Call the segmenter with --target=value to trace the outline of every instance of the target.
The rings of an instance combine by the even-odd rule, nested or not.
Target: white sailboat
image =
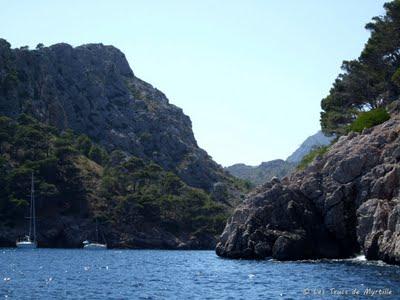
[[[34,177],[32,172],[31,181],[31,193],[30,206],[29,227],[29,234],[17,241],[16,244],[17,248],[30,249],[32,249],[37,248],[36,235],[36,216],[34,188]]]
[[[87,240],[86,239],[83,243],[83,248],[87,250],[103,250],[107,249],[107,245],[105,244],[95,242],[91,242]]]
[[[90,242],[89,240],[85,240],[83,243],[83,248],[87,250],[106,250],[107,248],[107,244],[100,243],[99,240],[99,232],[98,228],[97,219],[96,220],[96,241],[94,242]]]

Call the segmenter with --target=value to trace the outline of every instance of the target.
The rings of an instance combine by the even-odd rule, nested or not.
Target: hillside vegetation
[[[2,226],[11,228],[20,227],[24,224],[29,198],[31,172],[35,174],[35,183],[38,202],[39,228],[44,227],[40,224],[46,217],[69,216],[77,220],[99,220],[106,232],[115,232],[111,243],[120,244],[119,235],[144,230],[143,227],[148,225],[176,236],[183,234],[193,235],[202,234],[216,235],[222,230],[226,217],[226,208],[212,200],[204,191],[190,187],[171,172],[165,171],[155,163],[138,158],[117,150],[109,153],[85,135],[75,135],[71,130],[61,131],[39,122],[30,116],[23,114],[16,121],[4,116],[0,116],[0,218]],[[47,238],[39,235],[39,241]],[[134,246],[127,244],[123,246]]]

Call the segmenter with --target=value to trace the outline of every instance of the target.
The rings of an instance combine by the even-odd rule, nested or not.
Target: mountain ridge
[[[160,91],[134,75],[124,54],[117,48],[100,44],[89,44],[73,47],[63,42],[47,47],[39,47],[35,50],[13,49],[6,40],[0,39],[0,81],[3,87],[0,91],[0,113],[13,118],[22,113],[28,113],[43,122],[63,130],[70,128],[78,134],[84,133],[111,151],[119,149],[138,157],[156,162],[166,170],[174,172],[189,185],[212,192],[216,183],[226,184],[229,195],[224,201],[228,202],[232,199],[238,200],[240,192],[235,188],[229,175],[202,149],[198,145],[193,133],[190,118],[178,107],[170,103],[167,97]]]
[[[329,144],[335,139],[335,136],[326,136],[321,130],[316,133],[315,134],[310,136],[304,140],[304,141],[291,155],[287,157],[286,161],[291,163],[295,163],[298,164],[303,158],[306,155],[312,150],[317,147],[330,145]]]
[[[267,162],[263,162],[257,166],[249,166],[241,163],[230,166],[225,168],[226,171],[235,176],[241,179],[246,180],[257,186],[262,184],[270,180],[275,177],[282,178],[288,175],[294,168],[295,164],[288,163],[281,159],[277,159]]]
[[[286,160],[279,159],[263,162],[257,166],[251,166],[241,163],[236,164],[223,168],[229,173],[241,179],[250,181],[253,184],[257,186],[262,184],[276,177],[280,179],[290,174],[302,160],[304,156],[317,147],[329,145],[334,138],[334,136],[330,137],[326,136],[319,130],[317,133],[308,137]]]

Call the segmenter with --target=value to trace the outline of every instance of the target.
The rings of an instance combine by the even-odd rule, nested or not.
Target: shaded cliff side
[[[225,172],[203,149],[199,148],[194,136],[190,119],[181,109],[171,104],[163,93],[135,76],[122,52],[114,47],[101,44],[90,44],[74,47],[62,43],[47,47],[39,46],[33,51],[23,47],[13,50],[7,41],[0,39],[0,226],[0,245],[14,245],[15,239],[25,232],[25,209],[29,187],[23,184],[33,171],[37,179],[38,209],[44,218],[38,218],[39,245],[51,247],[78,247],[93,232],[94,221],[100,219],[110,247],[212,249],[215,245],[216,237],[222,229],[227,212],[241,201],[247,188],[243,182]],[[117,156],[120,163],[114,164]]]
[[[222,231],[226,217],[226,206],[216,202],[203,190],[188,186],[174,173],[165,171],[158,165],[127,154],[118,150],[110,153],[84,135],[77,136],[71,131],[61,132],[55,128],[39,122],[28,115],[23,114],[15,120],[0,115],[0,246],[15,246],[15,240],[27,234],[27,226],[26,217],[29,213],[30,177],[34,174],[38,236],[37,240],[40,247],[82,247],[82,241],[95,238],[95,223],[99,223],[103,236],[110,247],[143,248],[159,248],[210,249],[215,246],[216,236]]]
[[[331,258],[349,257],[363,250],[368,259],[381,259],[390,263],[400,263],[400,117],[398,112],[394,111],[391,119],[382,124],[359,133],[351,133],[340,138],[325,155],[316,159],[303,171],[297,171],[283,181],[275,180],[267,183],[250,194],[243,204],[239,205],[228,222],[216,248],[217,254],[224,257],[237,258],[263,258],[271,256],[276,259],[285,260],[326,257]]]
[[[30,50],[24,48],[12,49],[7,41],[0,38],[0,114],[14,118],[23,112],[34,116],[43,122],[62,130],[69,128],[78,134],[84,133],[111,151],[119,149],[138,157],[154,161],[166,170],[174,172],[188,184],[212,192],[215,183],[221,182],[227,185],[227,189],[231,191],[231,198],[239,197],[237,191],[232,185],[230,176],[203,150],[199,148],[193,134],[190,119],[177,107],[171,104],[163,93],[135,76],[122,52],[114,47],[101,44],[89,44],[75,47],[62,43]],[[226,203],[232,199],[225,199]]]

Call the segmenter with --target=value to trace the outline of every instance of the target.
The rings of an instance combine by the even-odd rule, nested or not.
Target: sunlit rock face
[[[265,184],[249,195],[243,204],[239,205],[229,220],[216,248],[217,254],[224,257],[237,258],[260,258],[271,257],[282,260],[300,259],[326,257],[331,258],[348,257],[363,250],[368,259],[381,259],[391,263],[400,263],[400,219],[399,215],[400,175],[400,116],[394,113],[391,119],[380,125],[364,131],[360,134],[352,133],[339,139],[323,157],[319,157],[303,171],[298,171],[281,181],[275,179]]]
[[[74,47],[63,43],[34,50],[20,49],[12,49],[7,41],[0,39],[0,114],[15,117],[23,112],[31,114],[43,121],[62,129],[70,128],[76,132],[86,134],[109,149],[119,149],[136,156],[154,161],[166,169],[174,172],[190,185],[211,191],[216,182],[225,182],[229,175],[225,174],[220,166],[213,161],[203,149],[199,148],[193,134],[191,120],[181,109],[171,104],[163,93],[135,76],[122,52],[114,47],[101,44],[90,44]]]

